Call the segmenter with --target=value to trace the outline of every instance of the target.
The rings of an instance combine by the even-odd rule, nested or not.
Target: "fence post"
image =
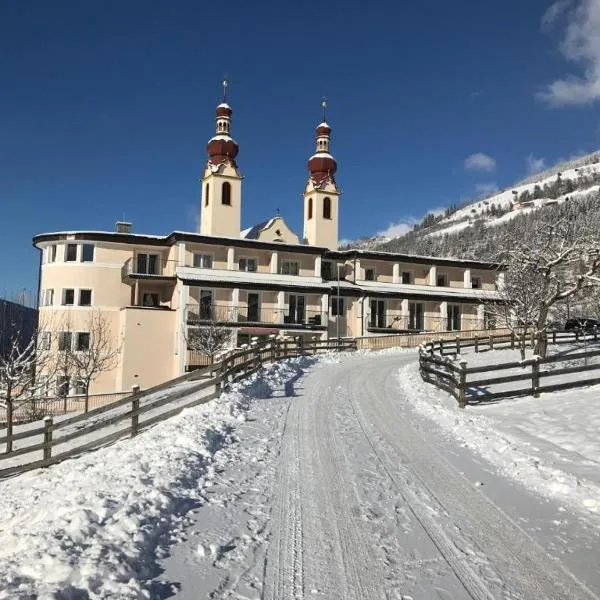
[[[459,408],[464,409],[467,404],[466,389],[467,361],[462,359],[459,363],[460,372],[459,370],[459,395],[458,400],[459,404]]]
[[[489,349],[490,351],[494,349],[494,345],[493,336],[494,335],[490,334],[489,339]]]
[[[458,335],[456,338],[456,353],[457,355],[460,354],[461,346],[460,342],[461,342],[460,338]]]
[[[575,341],[578,342],[579,340],[579,330],[575,330]]]
[[[511,332],[511,350],[514,350],[515,348],[515,333],[513,329]]]
[[[593,331],[594,338],[594,342],[597,342],[597,326],[594,326]]]
[[[474,339],[474,352],[477,353],[479,352],[479,338],[477,334],[475,334]]]
[[[138,396],[140,388],[139,385],[132,385],[132,399],[131,434],[131,438],[135,437],[138,433],[139,415],[136,413],[139,409],[139,398]]]
[[[443,344],[443,340],[441,337],[439,340],[439,345],[440,355],[443,356],[443,352],[444,348]]]
[[[51,459],[52,449],[50,445],[52,441],[52,432],[51,428],[53,424],[53,418],[50,416],[46,416],[44,419],[44,437],[43,460],[48,461]]]
[[[534,357],[532,360],[532,395],[535,397],[539,397],[539,357]]]
[[[304,340],[303,336],[298,336],[298,339],[299,353],[301,356],[304,355]]]
[[[552,334],[552,342],[555,346],[556,344],[556,331],[553,331]]]

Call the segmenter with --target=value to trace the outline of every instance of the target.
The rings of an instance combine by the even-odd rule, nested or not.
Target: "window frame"
[[[231,196],[232,188],[231,183],[227,181],[223,181],[221,188],[221,204],[227,206],[232,206]],[[226,192],[227,189],[227,194]]]
[[[135,252],[135,262],[136,274],[151,275],[160,275],[162,258],[160,253],[152,252]],[[151,256],[156,257],[156,272],[149,272],[150,261],[149,259]],[[140,265],[139,260],[141,256],[145,256],[146,263],[145,264],[145,270],[140,270]]]
[[[285,259],[280,261],[279,274],[283,275],[296,276],[300,276],[301,270],[300,262],[292,259]],[[290,272],[289,265],[296,265],[297,269],[297,273]],[[288,265],[288,271],[286,274],[284,271],[284,265]]]
[[[57,244],[52,244],[47,246],[46,251],[46,261],[49,265],[56,262],[57,252]]]
[[[79,244],[73,243],[67,243],[65,246],[64,262],[77,262],[78,254],[78,248]],[[69,258],[69,249],[73,249],[74,248],[75,253],[73,258]]]
[[[76,288],[62,288],[62,291],[61,306],[75,306],[75,292]],[[68,303],[66,300],[67,294],[67,292],[72,292],[72,302]]]
[[[156,291],[143,291],[142,294],[141,302],[140,306],[150,308],[157,308],[161,306],[161,294]],[[151,297],[156,298],[156,303],[153,302],[149,304],[144,301],[145,297]]]
[[[323,215],[323,219],[330,220],[332,219],[332,208],[331,197],[327,196],[323,198],[323,209],[322,213]]]
[[[51,350],[52,340],[52,335],[51,331],[40,331],[38,338],[38,349],[41,351],[47,351]]]
[[[212,269],[214,261],[214,253],[198,252],[193,252],[192,261],[192,266],[195,268],[199,268]],[[200,257],[202,259],[209,258],[210,266],[207,267],[202,264],[196,266],[196,257]],[[204,262],[203,260],[199,262]]]
[[[73,332],[66,330],[64,331],[58,331],[58,352],[64,352],[71,351],[73,344]],[[68,343],[65,342],[68,340]]]
[[[309,196],[308,200],[307,211],[307,220],[312,220],[313,216],[313,198]]]
[[[87,307],[92,306],[93,304],[93,290],[88,288],[79,288],[78,291],[78,306]],[[82,292],[89,292],[89,304],[86,304],[82,303]]]
[[[84,331],[76,331],[74,333],[73,340],[74,344],[73,349],[76,352],[82,352],[89,351],[90,348],[91,338],[90,332]],[[82,336],[87,336],[87,343],[85,347],[81,347],[80,340]]]
[[[258,272],[259,261],[258,257],[246,256],[240,256],[237,261],[238,267],[238,271],[245,272]],[[247,268],[241,269],[241,261],[245,261],[246,266],[248,265],[248,261],[253,261],[255,265],[255,269],[251,270]]]
[[[91,243],[83,243],[79,245],[81,248],[80,253],[79,262],[86,263],[95,262],[95,244]],[[85,248],[91,248],[91,259],[85,259]]]

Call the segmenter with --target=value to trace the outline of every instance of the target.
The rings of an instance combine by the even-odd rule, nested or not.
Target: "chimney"
[[[132,222],[117,221],[116,224],[116,232],[118,233],[127,234],[131,233],[132,226]]]

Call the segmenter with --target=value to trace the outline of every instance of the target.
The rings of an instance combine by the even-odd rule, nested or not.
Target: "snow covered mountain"
[[[391,239],[383,239],[379,237],[363,238],[352,243],[348,247],[420,254],[430,254],[444,256],[461,256],[465,258],[486,258],[490,250],[489,244],[484,244],[487,250],[477,249],[482,241],[491,233],[489,228],[504,225],[515,218],[542,210],[547,207],[589,198],[600,191],[600,150],[570,161],[561,163],[545,171],[532,176],[514,185],[474,201],[470,201],[462,205],[449,207],[444,214],[436,216],[429,213],[410,233]],[[469,239],[469,249],[466,253],[458,242],[460,237],[463,241]]]

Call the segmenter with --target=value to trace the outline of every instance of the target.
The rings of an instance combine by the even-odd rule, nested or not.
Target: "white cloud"
[[[534,174],[544,170],[547,166],[544,158],[537,158],[531,153],[526,159],[529,174]]]
[[[600,21],[600,0],[578,0],[577,6],[567,11],[567,23],[563,40],[560,47],[562,53],[568,60],[581,65],[583,72],[581,76],[571,74],[548,85],[537,94],[538,98],[556,107],[580,105],[588,104],[600,99]],[[545,22],[554,23],[558,15],[567,9],[566,5],[561,7],[556,15],[547,16],[552,7],[546,12],[542,21],[542,28]]]
[[[541,24],[542,31],[547,32],[551,30],[570,4],[572,0],[558,0],[551,5],[546,11],[542,17]]]
[[[416,224],[420,221],[412,217],[408,217],[397,223],[390,223],[387,229],[384,230],[377,233],[376,235],[390,238],[404,235],[412,230],[415,224]]]
[[[445,213],[447,207],[437,207],[427,211],[427,214],[432,214],[435,216],[439,216]]]
[[[496,160],[492,157],[482,152],[478,152],[467,157],[464,162],[464,166],[465,170],[474,170],[490,172],[496,169]]]
[[[499,189],[497,184],[494,182],[488,182],[486,183],[479,183],[475,185],[475,192],[480,196],[485,196],[492,193],[497,191]]]

